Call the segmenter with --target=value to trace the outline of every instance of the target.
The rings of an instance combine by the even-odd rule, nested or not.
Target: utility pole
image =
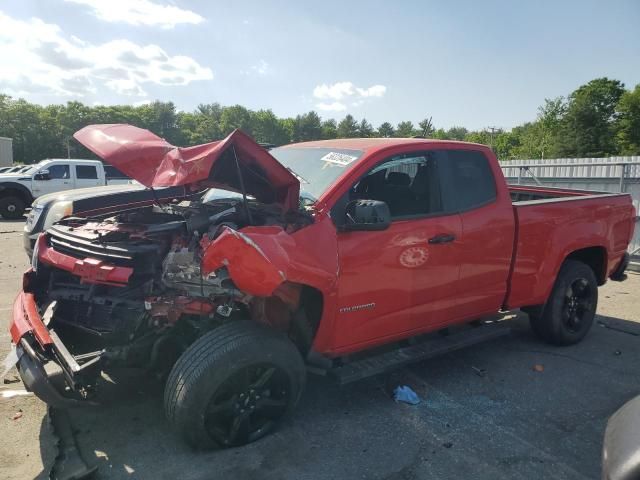
[[[490,133],[490,148],[493,149],[494,132],[495,133],[500,131],[500,128],[493,126],[489,126],[491,127],[487,127],[487,129]]]

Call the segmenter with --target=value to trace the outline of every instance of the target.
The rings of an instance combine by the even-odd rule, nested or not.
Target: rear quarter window
[[[486,156],[481,151],[461,150],[449,150],[447,159],[453,191],[451,195],[455,200],[458,211],[470,210],[493,202],[497,196],[495,181],[492,169]]]
[[[97,179],[98,177],[97,170],[95,166],[85,165],[76,165],[76,179]]]
[[[105,175],[107,179],[129,179],[129,177],[114,167],[109,165],[105,165],[104,167]]]

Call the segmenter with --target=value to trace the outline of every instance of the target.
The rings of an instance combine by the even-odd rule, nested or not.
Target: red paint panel
[[[518,223],[515,259],[507,304],[511,308],[544,303],[549,294],[562,263],[572,252],[589,247],[599,247],[605,250],[606,272],[607,277],[615,269],[626,250],[633,227],[634,212],[629,195],[620,195],[598,198],[576,199],[514,207]]]
[[[206,247],[202,262],[204,275],[226,265],[233,281],[240,289],[257,296],[269,296],[285,281],[312,286],[327,294],[335,285],[338,268],[337,264],[335,228],[327,216],[317,215],[313,224],[292,233],[287,232],[278,226],[260,226],[246,227],[239,231],[228,228]]]
[[[259,200],[269,203],[274,202],[274,190],[276,195],[275,200],[287,210],[298,208],[299,180],[263,148],[240,130],[236,130],[220,141],[189,147],[176,147],[147,130],[124,124],[100,124],[87,126],[74,134],[74,138],[105,161],[146,186],[151,187],[160,187],[189,185],[196,189],[208,186],[226,187],[225,182],[218,184],[209,180],[217,162],[227,150],[234,147],[245,176],[252,171],[261,177],[266,177],[267,183],[254,184],[255,190],[247,189],[247,193],[254,196]],[[227,171],[227,177],[237,180],[236,174],[229,176]],[[244,183],[251,185],[247,177]]]
[[[495,179],[496,189],[496,200],[487,205],[460,213],[463,231],[457,261],[460,265],[460,278],[457,286],[458,304],[457,318],[463,320],[476,318],[483,315],[497,312],[503,305],[508,287],[513,251],[515,228],[515,219],[510,194],[499,166],[492,153],[485,151],[485,155],[489,161]]]
[[[284,271],[276,264],[281,263],[286,254],[282,252],[272,253],[269,257],[254,241],[243,233],[234,230],[230,228],[226,228],[207,248],[202,259],[203,275],[207,275],[216,270],[226,266],[236,286],[241,290],[255,296],[270,296],[274,291],[285,279]],[[280,266],[286,269],[286,264]],[[271,246],[279,246],[275,244]]]
[[[16,298],[13,305],[12,318],[12,323],[10,327],[10,332],[13,343],[17,344],[24,335],[28,333],[33,332],[35,338],[43,347],[53,342],[46,327],[42,321],[37,308],[33,294],[27,293],[21,291]]]

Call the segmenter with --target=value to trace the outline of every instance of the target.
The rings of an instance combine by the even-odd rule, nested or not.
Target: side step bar
[[[327,370],[327,374],[335,379],[338,383],[342,385],[385,372],[413,363],[451,352],[462,348],[501,337],[510,334],[511,328],[505,322],[496,322],[475,327],[469,327],[464,330],[446,335],[435,334],[416,344],[404,347],[358,360]]]

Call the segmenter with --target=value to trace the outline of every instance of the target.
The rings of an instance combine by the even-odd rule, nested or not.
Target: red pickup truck
[[[256,440],[271,431],[301,396],[307,370],[328,374],[342,383],[502,334],[504,322],[483,322],[482,318],[519,307],[528,312],[534,333],[546,341],[563,346],[579,342],[592,326],[597,304],[597,287],[610,279],[623,280],[635,214],[629,195],[506,185],[495,155],[485,145],[418,139],[344,139],[295,144],[267,151],[238,130],[219,142],[179,149],[147,131],[126,125],[93,125],[80,130],[74,137],[104,160],[151,189],[184,186],[184,195],[102,208],[61,220],[37,239],[32,262],[14,306],[11,334],[17,355],[17,365],[26,386],[51,405],[66,406],[93,401],[103,372],[115,367],[135,367],[168,373],[164,399],[167,419],[190,445],[199,448],[238,445]],[[229,193],[211,198],[210,187]]]

